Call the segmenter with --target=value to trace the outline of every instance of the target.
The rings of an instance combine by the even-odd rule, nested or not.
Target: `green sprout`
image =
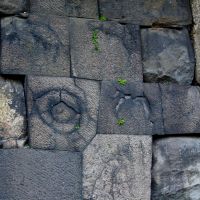
[[[76,124],[74,128],[77,130],[81,129],[80,128],[80,125],[78,123],[77,126]]]
[[[118,119],[117,123],[119,126],[123,126],[125,123],[125,119],[121,118],[123,119]]]
[[[117,81],[121,86],[125,86],[127,84],[127,80],[123,79],[119,78],[121,79],[117,79],[119,80]]]
[[[106,17],[102,15],[99,17],[100,22],[101,21],[107,21],[108,20],[107,17]]]
[[[96,51],[99,51],[99,47],[98,36],[98,30],[94,30],[92,33],[92,42],[94,46]]]

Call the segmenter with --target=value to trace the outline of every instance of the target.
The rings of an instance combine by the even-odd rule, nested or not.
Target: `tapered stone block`
[[[162,28],[146,28],[142,30],[142,48],[143,56],[144,78],[145,82],[175,82],[181,84],[189,85],[192,83],[194,76],[195,59],[192,45],[188,31],[186,28],[180,29],[181,30]]]
[[[36,77],[32,76],[27,78],[27,91],[28,95],[27,98],[29,122],[30,145],[34,148],[67,150],[74,151],[79,151],[83,150],[96,134],[97,112],[98,108],[100,88],[98,82],[83,80],[77,80],[60,77]]]
[[[174,137],[170,138],[165,138],[156,140],[153,146],[153,158],[152,181],[152,199],[155,200],[167,199],[168,200],[182,199],[193,200],[199,200],[200,182],[200,138],[194,137],[195,138],[183,137]]]
[[[81,167],[81,156],[79,153],[57,152],[40,151],[24,149],[25,150],[1,150],[0,153],[1,162],[0,163],[0,199],[3,200],[40,200],[62,200],[66,199],[73,200],[81,200],[81,174],[82,176]]]
[[[101,96],[99,113],[98,128],[98,133],[105,134],[133,134],[137,135],[148,134],[164,134],[162,115],[162,111],[161,96],[160,90],[158,84],[148,84],[128,82],[126,85],[121,85],[117,82],[111,81],[103,81],[101,89]]]
[[[83,161],[83,199],[86,200],[139,200],[150,200],[151,176],[151,147],[152,145],[150,136],[136,136],[114,135],[97,135],[94,139],[89,145],[84,152]]]
[[[199,103],[200,95],[200,89],[199,87],[191,86],[181,86],[174,84],[162,84],[161,87],[162,98],[163,110],[163,116],[165,131],[166,134],[173,134],[194,133],[200,133],[200,101]]]
[[[92,20],[80,19],[70,19],[70,35],[72,68],[72,72],[74,77],[85,78],[99,80],[111,80],[116,79],[121,77],[124,78],[142,82],[143,78],[142,73],[141,54],[140,43],[140,34],[139,27],[134,25],[122,25],[115,22],[104,22]]]
[[[23,147],[26,140],[26,126],[25,121],[26,115],[25,102],[24,93],[24,89],[21,81],[11,78],[2,77],[1,75],[0,80],[0,148],[10,148]]]
[[[30,3],[29,0],[1,0],[0,3],[0,15],[14,15],[26,12],[30,11],[29,10]]]
[[[3,18],[1,21],[2,35],[1,33],[2,49],[2,54],[1,69],[2,73],[7,74],[27,74],[38,75],[61,76],[69,76],[70,74],[69,42],[68,29],[68,22],[67,18],[46,16],[40,17],[34,15],[30,15],[28,19],[13,17]]]
[[[167,0],[153,0],[149,1],[145,0],[128,0],[124,1],[108,0],[99,0],[100,9],[100,13],[105,16],[109,19],[116,20],[122,22],[127,22],[137,24],[145,25],[160,24],[164,24],[169,26],[178,25],[186,25],[192,23],[192,17],[190,9],[190,4],[189,0],[175,0],[171,1]]]
[[[97,0],[41,0],[30,0],[31,2],[31,13],[37,14],[42,15],[40,14],[53,15],[71,16],[74,17],[93,18],[98,18],[98,11]]]

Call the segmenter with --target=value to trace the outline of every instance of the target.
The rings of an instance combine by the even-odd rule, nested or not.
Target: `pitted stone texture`
[[[40,151],[32,150],[24,150],[1,150],[0,153],[1,162],[0,163],[0,200],[25,200],[29,199],[34,200],[62,200],[66,199],[73,200],[81,200],[81,174],[82,176],[81,167],[81,156],[79,153],[59,152]]]
[[[200,133],[200,100],[199,102],[200,96],[200,88],[195,86],[181,86],[174,84],[162,84],[161,86],[160,84],[162,96],[163,113],[165,132],[167,134]]]
[[[139,27],[132,25],[121,25],[115,22],[104,22],[92,20],[78,19],[70,19],[70,36],[71,50],[72,68],[73,76],[76,77],[92,79],[99,80],[110,80],[122,77],[127,79],[131,79],[137,81],[142,81],[142,71],[140,41]]]
[[[22,83],[19,81],[14,79],[2,77],[0,77],[0,147],[5,148],[23,147],[24,144],[26,140],[26,133],[25,116],[26,118],[25,104],[24,91]]]
[[[31,13],[54,15],[70,16],[74,17],[93,18],[98,18],[98,13],[97,0],[41,0],[31,0]]]
[[[0,15],[9,15],[18,14],[29,11],[29,0],[1,0],[0,3]]]
[[[108,0],[100,0],[100,13],[105,16],[109,19],[116,20],[122,22],[127,22],[137,24],[145,25],[160,24],[164,24],[169,26],[176,25],[186,25],[192,23],[192,17],[190,9],[190,5],[189,0],[175,0],[171,1],[167,0],[128,0],[124,1]]]
[[[144,78],[145,82],[175,82],[181,84],[191,84],[193,80],[194,76],[194,71],[195,61],[194,54],[189,34],[187,29],[185,28],[178,30],[174,29],[160,28],[150,28],[146,29],[142,29],[142,48],[143,56]]]
[[[114,135],[97,135],[84,152],[83,163],[83,196],[84,200],[140,200],[150,200],[151,176],[151,147],[152,145],[150,136],[136,136]]]
[[[88,143],[92,140],[96,133],[97,113],[99,101],[100,86],[98,82],[86,80],[77,80],[61,77],[57,78],[53,77],[36,77],[32,76],[27,79],[28,104],[29,124],[30,144],[32,148],[53,149],[79,151],[83,150]]]
[[[128,82],[125,86],[121,86],[117,82],[113,81],[103,81],[101,89],[101,96],[99,113],[98,126],[98,133],[105,134],[132,134],[136,135],[147,134],[162,134],[164,133],[162,117],[162,112],[161,97],[160,90],[158,84],[148,84]],[[124,125],[118,125],[119,120],[125,120]]]
[[[173,137],[171,138],[157,139],[153,147],[153,165],[152,178],[153,182],[152,187],[152,199],[155,200],[167,199],[168,200],[182,199],[193,200],[199,200],[200,196],[199,194],[200,188],[200,138],[178,137]]]
[[[2,58],[1,69],[2,73],[7,74],[25,74],[38,75],[61,76],[69,76],[70,74],[69,42],[68,29],[68,19],[56,16],[52,17],[48,16],[38,17],[39,16],[30,15],[28,19],[25,19],[13,17],[3,18],[1,22],[2,30],[1,38],[2,42]]]

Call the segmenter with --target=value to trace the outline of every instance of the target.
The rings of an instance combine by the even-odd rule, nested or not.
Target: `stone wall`
[[[200,200],[200,86],[200,32],[200,0],[126,0],[122,1],[108,0],[0,0],[1,33],[0,38],[1,55],[0,76],[0,200],[139,200]]]

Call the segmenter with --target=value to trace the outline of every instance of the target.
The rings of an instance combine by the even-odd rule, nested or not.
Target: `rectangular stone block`
[[[30,145],[34,148],[79,151],[83,150],[96,134],[97,115],[99,100],[100,86],[98,82],[87,80],[79,80],[61,77],[37,77],[31,76],[27,78],[27,94],[28,116],[28,124],[30,139]]]
[[[23,147],[26,140],[26,122],[25,124],[26,118],[26,112],[25,103],[24,90],[22,82],[13,78],[9,77],[0,76],[0,148],[12,148]]]
[[[30,15],[28,19],[13,17],[9,17],[1,19],[1,34],[2,50],[1,54],[2,58],[1,63],[1,72],[5,74],[26,74],[37,75],[60,76],[70,76],[70,67],[69,44],[68,23],[68,19],[61,17],[57,16],[51,17]]]
[[[164,84],[160,85],[162,96],[163,118],[164,122],[165,132],[167,134],[173,134],[194,133],[200,133],[200,100],[199,102],[200,96],[200,89],[199,87],[191,86],[181,86],[174,84]]]
[[[150,200],[151,180],[151,154],[152,142],[150,136],[136,136],[114,135],[97,135],[85,150],[83,158],[83,200],[109,200],[113,199],[118,200]]]
[[[122,22],[127,22],[136,24],[147,25],[154,25],[158,24],[170,26],[183,25],[187,25],[192,23],[192,17],[190,9],[190,0],[175,0],[171,1],[167,0],[128,0],[124,1],[108,0],[99,0],[100,12],[101,14],[109,19],[116,20]]]
[[[55,15],[70,16],[74,17],[93,18],[98,18],[98,11],[97,0],[41,0],[30,0],[31,2],[31,13],[37,14],[42,15],[40,14],[51,15]]]
[[[30,3],[29,0],[1,0],[0,3],[0,15],[16,15],[21,13],[28,12],[29,10]]]
[[[108,21],[106,22],[92,20],[82,19],[74,19],[76,18],[70,20],[70,43],[72,67],[72,73],[74,77],[85,78],[99,80],[111,80],[119,78],[123,78],[130,79],[134,81],[143,81],[141,58],[140,39],[140,31],[138,26],[134,25],[122,25],[115,22]]]
[[[40,151],[24,149],[25,150],[0,150],[0,156],[1,160],[0,165],[0,200],[59,200],[63,199],[70,200],[82,200],[81,189],[81,178],[82,174],[81,170],[81,156],[79,153],[59,152]]]
[[[158,84],[147,84],[132,82],[127,82],[126,85],[122,85],[118,82],[110,81],[103,81],[101,89],[101,96],[99,113],[98,124],[98,133],[105,134],[132,134],[136,135],[147,134],[163,134],[164,132],[163,126],[162,111],[161,97],[160,90]]]
[[[185,85],[189,85],[192,83],[194,76],[195,58],[193,49],[192,44],[188,30],[186,28],[178,29],[180,30],[165,28],[146,28],[141,30],[142,36],[142,44],[143,60],[143,64],[144,82],[174,82]]]
[[[191,200],[199,200],[200,196],[200,138],[198,137],[189,138],[189,137],[171,137],[156,140],[153,146],[153,158],[152,181],[152,199],[155,200],[167,199],[168,200],[184,199]]]

